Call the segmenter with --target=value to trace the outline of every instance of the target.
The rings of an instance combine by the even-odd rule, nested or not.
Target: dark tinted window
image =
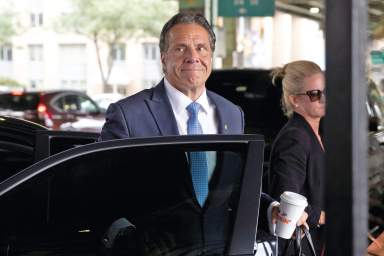
[[[36,93],[25,93],[19,94],[0,94],[0,109],[7,109],[19,111],[32,110],[36,110],[39,100],[39,95]]]
[[[37,125],[33,123],[18,119],[0,116],[0,182],[40,160],[49,156],[71,148],[86,144],[95,142],[100,134],[95,133],[81,132],[59,131],[48,130],[42,126]]]
[[[33,147],[25,145],[14,143],[6,143],[0,142],[0,182],[4,180],[19,171],[29,166],[34,162]]]
[[[7,178],[30,165],[34,162],[35,142],[36,137],[35,136],[36,131],[45,129],[44,127],[19,119],[0,116],[0,182],[6,178]]]
[[[210,181],[210,195],[207,203],[210,207],[203,212],[194,203],[193,190],[190,177],[186,152],[174,146],[159,147],[147,147],[118,149],[83,155],[55,166],[0,198],[0,206],[2,213],[0,220],[0,244],[11,243],[10,248],[18,256],[21,252],[48,253],[56,253],[66,255],[77,255],[81,252],[85,255],[95,255],[100,252],[106,232],[114,221],[123,218],[136,225],[135,237],[122,234],[116,238],[113,249],[128,255],[134,255],[132,250],[139,250],[141,255],[181,255],[189,251],[194,256],[203,250],[209,254],[216,252],[221,256],[229,240],[237,208],[246,152],[244,148],[215,151],[214,172]]]

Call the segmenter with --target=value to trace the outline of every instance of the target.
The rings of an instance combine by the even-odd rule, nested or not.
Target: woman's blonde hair
[[[271,72],[272,80],[273,84],[276,85],[276,81],[278,78],[282,78],[282,88],[283,92],[281,101],[283,110],[286,116],[290,117],[293,113],[293,106],[289,100],[289,96],[298,93],[302,93],[303,87],[303,80],[308,77],[318,73],[322,73],[321,68],[315,63],[310,61],[302,60],[291,62],[281,67],[276,68]]]

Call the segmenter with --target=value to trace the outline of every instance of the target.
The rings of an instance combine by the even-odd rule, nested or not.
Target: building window
[[[125,44],[117,44],[113,46],[112,51],[112,57],[114,61],[124,61],[125,59]]]
[[[43,83],[43,80],[36,79],[32,79],[31,81],[30,79],[30,85],[32,89],[34,89],[42,87]]]
[[[12,61],[12,46],[8,45],[3,45],[5,46],[0,46],[0,61]]]
[[[31,26],[34,27],[39,27],[43,25],[43,13],[39,13],[35,12],[37,13],[32,13],[30,14],[30,18]]]
[[[86,59],[87,61],[86,52],[86,44],[60,44],[59,47],[59,73],[58,75],[60,79],[62,88],[71,89],[86,90],[86,81],[87,77],[86,74],[87,66]]]
[[[29,45],[29,58],[31,62],[39,62],[43,61],[43,45]]]
[[[160,57],[159,53],[158,44],[156,43],[143,43],[144,55],[144,59],[147,60],[158,60]]]
[[[70,89],[85,90],[86,88],[86,81],[84,80],[73,80],[75,79],[70,80],[66,80],[62,79],[60,82],[60,87],[64,89]]]

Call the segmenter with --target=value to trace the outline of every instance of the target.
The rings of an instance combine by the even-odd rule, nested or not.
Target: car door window
[[[62,111],[65,112],[77,112],[80,110],[80,106],[79,101],[77,95],[64,95],[59,97],[55,100],[55,101],[54,105]]]
[[[0,218],[0,224],[3,228],[0,232],[0,245],[12,237],[10,247],[15,253],[25,251],[36,253],[41,251],[70,255],[75,252],[86,252],[93,256],[100,253],[100,248],[113,250],[126,255],[164,255],[178,255],[186,253],[197,253],[208,252],[224,254],[233,230],[245,166],[246,154],[245,148],[225,148],[218,150],[214,146],[210,150],[216,152],[215,169],[210,181],[210,193],[203,210],[196,204],[188,164],[187,147],[163,146],[151,146],[118,148],[84,154],[51,167],[32,179],[4,195],[0,199],[0,208],[6,210],[6,219]],[[108,236],[108,231],[114,228],[114,223],[122,219],[135,225],[135,236],[124,235],[126,229],[118,230],[120,235],[114,237]],[[113,243],[107,243],[113,238]]]
[[[33,154],[33,148],[34,147],[18,143],[10,142],[4,142],[0,137],[0,182],[11,176],[17,172],[23,169],[32,164],[34,159]]]
[[[21,170],[31,165],[34,161],[35,137],[35,132],[38,130],[44,130],[45,128],[22,120],[13,118],[0,116],[0,182],[11,176]]]
[[[82,96],[78,96],[79,103],[80,107],[80,112],[85,113],[97,113],[99,110],[95,103],[90,99],[88,97]]]

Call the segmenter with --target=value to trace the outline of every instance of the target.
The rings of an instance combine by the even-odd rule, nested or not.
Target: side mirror
[[[136,247],[136,240],[134,236],[135,236],[136,227],[130,222],[125,218],[120,218],[116,220],[109,226],[109,227],[107,231],[102,240],[102,242],[104,245],[106,249],[114,249],[122,241],[124,241],[124,247],[131,247],[131,249]]]

